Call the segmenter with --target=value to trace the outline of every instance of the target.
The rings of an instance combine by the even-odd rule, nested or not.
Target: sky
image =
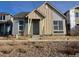
[[[6,12],[11,14],[14,15],[17,13],[22,12],[30,12],[34,9],[38,7],[43,3],[45,2],[43,1],[0,1],[0,12]],[[77,5],[79,5],[79,1],[50,1],[49,3],[53,4],[51,5],[53,6],[57,8],[57,9],[63,13],[64,13],[68,10],[76,6]]]

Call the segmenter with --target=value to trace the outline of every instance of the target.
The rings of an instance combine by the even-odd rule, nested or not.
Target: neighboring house
[[[24,20],[28,21],[26,23],[28,24],[24,26],[29,30],[25,30],[24,34],[25,33],[29,35],[66,35],[66,17],[54,7],[49,4],[49,3],[46,2],[39,7],[33,10],[33,11],[26,15],[26,19]],[[27,27],[27,25],[28,25],[28,26]]]
[[[13,16],[9,14],[4,12],[0,12],[0,35],[11,35],[12,33],[12,26]]]
[[[66,24],[67,28],[68,32],[67,30],[68,34],[73,35],[79,35],[79,6],[77,6],[67,11],[65,14],[67,18],[67,26]]]
[[[30,12],[19,12],[21,13],[16,13],[18,14],[14,15],[13,26],[13,33],[11,34],[16,35],[29,35],[27,34],[28,28],[28,22],[26,17],[25,16]]]

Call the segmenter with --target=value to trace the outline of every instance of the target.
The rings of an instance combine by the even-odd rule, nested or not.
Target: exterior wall
[[[53,30],[53,20],[64,20],[64,33],[61,34],[65,35],[66,33],[66,29],[65,20],[66,19],[62,18],[63,17],[59,15],[54,9],[50,8],[47,4],[44,4],[37,9],[37,10],[45,16],[45,18],[44,18],[42,23],[43,27],[41,26],[43,28],[45,36],[46,35],[52,35],[50,34],[54,35]],[[58,35],[60,35],[59,32]]]
[[[13,16],[5,14],[5,20],[0,20],[0,22],[4,22],[11,21],[12,23],[13,19]]]
[[[24,35],[28,35],[28,18],[25,22],[25,25],[24,28],[25,26],[24,31]]]
[[[74,25],[74,31],[71,32],[74,32],[73,35],[79,35],[79,26],[76,24],[79,24],[79,17],[74,16],[75,22],[74,20],[75,24]],[[75,8],[74,9],[74,14],[75,16],[75,13],[79,13],[79,9]]]
[[[42,30],[43,34],[47,35],[51,35],[52,33],[52,26],[51,28],[52,22],[51,23],[52,16],[51,18],[52,12],[50,8],[46,5],[44,4],[37,9],[37,10],[45,16],[45,18],[43,20],[42,25],[44,26],[41,26],[43,31]]]
[[[53,13],[52,13],[53,15],[52,15],[53,16],[53,19],[52,19],[52,24],[54,20],[60,20],[63,21],[63,33],[54,33],[54,31],[52,32],[54,35],[65,35],[66,34],[66,23],[65,22],[66,22],[64,18],[61,16],[55,11],[54,10],[52,11]],[[54,29],[53,29],[54,30]]]
[[[18,20],[14,20],[13,23],[13,28],[12,35],[18,35],[19,34],[18,31],[19,27],[18,29]]]
[[[67,11],[65,15],[67,19],[66,20],[66,29],[67,35],[70,35],[70,11],[68,11],[68,13]]]
[[[75,30],[76,23],[75,20],[75,9],[71,9],[69,13],[70,15],[70,20],[69,18],[70,22],[70,35],[74,35],[75,33],[76,28]]]
[[[19,20],[23,20],[24,22],[24,35],[27,35],[28,33],[28,21],[26,20],[25,22],[25,19],[14,19],[13,22],[13,35],[20,35],[19,32]]]
[[[71,24],[70,25],[70,32],[69,30],[70,34],[71,35],[79,35],[79,26],[76,25],[79,24],[79,17],[76,17],[75,14],[77,11],[79,14],[79,9],[76,9],[74,8],[72,9],[66,14],[69,14],[65,16],[67,16],[67,24]],[[68,26],[69,25],[67,25],[67,26]]]
[[[11,18],[11,16],[10,15],[6,15],[5,18],[5,20],[10,20]]]
[[[67,22],[67,24],[70,24],[70,12],[69,10],[66,14]]]
[[[10,15],[5,15],[5,20],[3,21],[7,21],[12,19],[13,17]]]

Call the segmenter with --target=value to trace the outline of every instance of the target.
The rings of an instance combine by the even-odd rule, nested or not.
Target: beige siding
[[[64,33],[62,34],[66,34],[66,29],[65,20],[61,15],[60,17],[60,13],[59,15],[55,10],[51,9],[48,5],[43,4],[42,6],[37,9],[37,10],[45,16],[44,20],[43,18],[44,22],[43,21],[44,25],[44,32],[45,30],[44,34],[49,35],[54,34],[53,31],[53,20],[64,20],[64,27],[63,25],[64,29]]]
[[[33,11],[28,15],[28,18],[33,19],[40,19],[39,15],[37,14]]]
[[[37,9],[37,10],[45,16],[44,20],[43,18],[44,22],[43,20],[44,26],[44,34],[47,35],[51,35],[52,33],[52,26],[51,28],[52,22],[51,23],[52,16],[51,18],[52,13],[51,9],[47,6],[44,4],[42,6]]]

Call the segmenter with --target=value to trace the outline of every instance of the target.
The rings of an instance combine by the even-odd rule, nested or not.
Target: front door
[[[33,20],[33,35],[39,35],[39,20],[35,20],[37,19]]]

